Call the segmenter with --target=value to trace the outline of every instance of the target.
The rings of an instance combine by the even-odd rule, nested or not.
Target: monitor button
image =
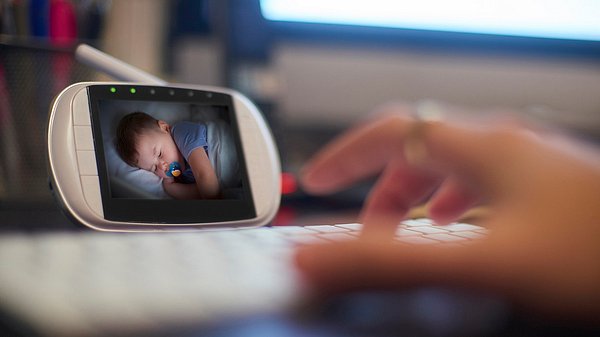
[[[74,125],[91,125],[90,113],[89,109],[87,89],[83,88],[76,94],[72,102],[73,120]]]
[[[98,174],[96,162],[96,159],[94,151],[77,151],[77,157],[79,168],[79,172],[81,176],[95,175],[96,177]]]
[[[100,188],[98,176],[81,176],[82,187],[85,200],[88,205],[92,210],[94,212],[99,215],[103,218],[104,217],[103,213]]]
[[[75,145],[77,150],[82,150],[93,151],[94,149],[92,132],[90,126],[78,126],[74,126]]]

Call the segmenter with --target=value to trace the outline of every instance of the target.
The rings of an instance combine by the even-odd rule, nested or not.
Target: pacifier
[[[177,162],[174,162],[170,163],[168,170],[165,172],[168,177],[173,177],[173,178],[177,177],[181,175],[181,167],[179,163]]]

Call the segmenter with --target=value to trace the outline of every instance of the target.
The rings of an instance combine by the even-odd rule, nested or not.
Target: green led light
[[[117,91],[115,87],[111,87],[110,90],[111,93],[115,93]]]
[[[136,92],[136,89],[134,88],[130,88],[130,92],[133,94],[137,93]]]

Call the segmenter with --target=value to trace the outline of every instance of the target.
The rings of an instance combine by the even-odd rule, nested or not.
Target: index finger
[[[306,191],[317,194],[323,194],[335,192],[360,180],[380,172],[386,166],[390,159],[402,154],[402,140],[409,128],[411,119],[407,116],[397,115],[389,116],[350,131],[329,144],[314,157],[304,168],[302,174],[302,183]]]

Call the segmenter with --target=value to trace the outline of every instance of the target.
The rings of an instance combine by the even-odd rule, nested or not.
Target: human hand
[[[422,140],[428,155],[425,161],[411,165],[404,156],[405,142],[414,122],[408,115],[410,107],[403,106],[392,109],[395,115],[383,117],[350,131],[323,149],[305,168],[302,178],[304,189],[315,194],[324,194],[339,190],[363,178],[381,172],[381,176],[368,197],[361,216],[364,227],[363,239],[351,242],[301,247],[296,255],[298,266],[315,289],[326,293],[368,288],[400,288],[429,285],[465,287],[497,293],[519,304],[542,312],[595,319],[600,311],[600,159],[597,152],[560,135],[542,132],[538,133],[511,123],[473,123],[453,122],[429,124],[424,131]],[[484,203],[490,211],[482,224],[489,229],[489,235],[464,246],[455,247],[433,246],[412,246],[384,240],[411,208],[430,196],[428,215],[438,223],[449,223],[474,204]]]

